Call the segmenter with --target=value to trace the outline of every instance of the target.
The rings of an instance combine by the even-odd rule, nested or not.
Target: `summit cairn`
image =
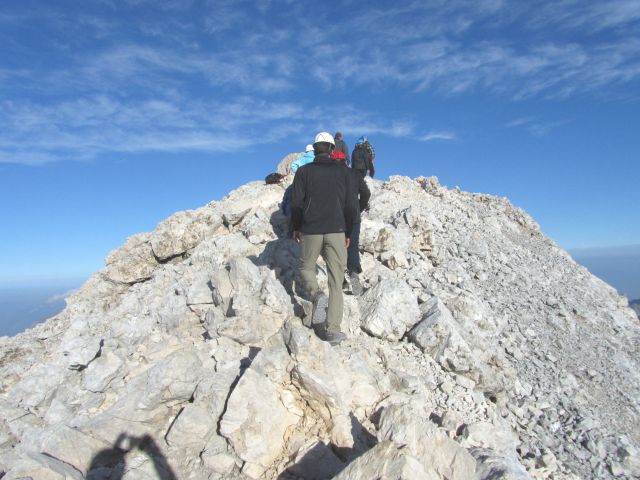
[[[386,182],[367,179],[372,191],[370,210],[363,217],[361,240],[364,296],[346,296],[342,330],[349,337],[336,348],[316,337],[310,326],[311,306],[298,289],[298,246],[288,236],[288,221],[279,211],[284,186],[252,182],[197,210],[180,212],[160,223],[154,232],[135,235],[107,257],[106,266],[69,299],[65,311],[16,337],[0,337],[0,476],[3,480],[32,479],[357,479],[388,478],[448,480],[636,478],[640,475],[640,324],[624,298],[581,266],[543,234],[531,217],[502,198],[441,187],[435,178],[392,177]],[[327,285],[323,265],[318,276]]]

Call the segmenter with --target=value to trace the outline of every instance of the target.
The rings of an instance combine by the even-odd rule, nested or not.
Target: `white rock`
[[[146,385],[144,391],[143,399],[140,403],[141,408],[150,409],[161,403],[186,401],[192,396],[199,381],[201,373],[201,360],[191,351],[184,349],[172,353],[158,363],[148,371]]]
[[[221,215],[213,209],[205,207],[194,211],[190,210],[179,212],[159,224],[151,236],[151,246],[156,257],[162,260],[177,256],[193,248],[208,234],[213,234],[222,224]]]
[[[471,455],[454,441],[449,438],[445,431],[440,429],[428,419],[425,411],[416,407],[417,401],[410,404],[397,404],[386,407],[382,411],[378,425],[378,436],[380,440],[391,440],[397,444],[406,445],[414,456],[426,467],[431,467],[444,478],[455,480],[474,478],[475,472],[475,461]]]
[[[107,277],[114,282],[129,283],[133,283],[143,281],[150,278],[158,265],[150,244],[151,234],[139,234],[130,237],[124,245],[113,251],[106,258],[106,267],[105,272]]]
[[[475,478],[479,480],[532,480],[525,468],[512,457],[503,455],[488,449],[471,449],[471,453],[476,460],[476,466],[477,470]]]
[[[458,331],[458,327],[450,312],[438,298],[434,298],[428,304],[428,309],[421,322],[416,325],[408,334],[409,339],[442,365],[447,370],[463,373],[471,373],[477,369],[477,360],[468,345]]]
[[[376,478],[385,479],[420,480],[439,480],[443,478],[430,468],[426,467],[414,457],[411,454],[408,448],[397,445],[390,441],[383,441],[357,459],[335,477],[334,480],[351,480],[372,479]]]
[[[384,279],[364,294],[361,301],[362,319],[362,329],[373,336],[389,340],[398,340],[420,319],[420,312],[416,298],[410,288],[403,279]]]
[[[108,350],[104,350],[101,355],[90,363],[86,370],[83,371],[83,381],[82,385],[84,389],[94,392],[103,392],[108,386],[111,381],[115,378],[123,363],[119,356]]]
[[[206,445],[209,435],[216,427],[215,420],[203,406],[188,404],[181,412],[172,425],[166,437],[168,444],[172,446],[180,446],[197,445],[203,447]]]

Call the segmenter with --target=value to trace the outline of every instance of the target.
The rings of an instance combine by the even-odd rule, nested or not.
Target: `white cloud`
[[[60,294],[56,294],[49,297],[45,302],[49,304],[64,300],[78,291],[77,289],[73,289],[66,292]]]
[[[337,108],[329,104],[312,109],[295,103],[274,102],[248,97],[240,97],[226,101],[216,100],[205,102],[181,98],[156,98],[144,101],[124,102],[113,97],[102,95],[44,106],[31,103],[5,102],[2,106],[3,114],[0,118],[0,162],[39,165],[59,160],[85,160],[109,153],[180,152],[191,151],[215,153],[246,151],[257,146],[279,141],[292,137],[308,137],[320,128],[335,127],[322,124]],[[348,105],[342,105],[339,126],[346,131],[399,137],[412,135],[414,125],[404,120],[377,120],[367,113]]]
[[[448,131],[432,131],[418,138],[419,141],[427,142],[437,140],[455,140],[456,136],[454,132]]]
[[[505,126],[508,128],[525,128],[532,136],[543,137],[553,130],[569,123],[569,120],[541,120],[534,116],[529,116],[516,119],[507,123]]]
[[[632,29],[640,19],[638,0],[613,0],[604,4],[574,0],[528,4],[498,0],[408,1],[391,7],[373,2],[365,9],[344,3],[345,16],[326,8],[279,1],[257,3],[245,0],[210,0],[202,2],[196,20],[192,3],[173,0],[163,5],[170,10],[132,25],[118,10],[151,5],[151,0],[102,1],[112,6],[112,17],[56,12],[52,9],[32,14],[34,19],[54,18],[46,27],[75,33],[75,45],[81,28],[102,39],[85,49],[60,47],[59,67],[43,71],[33,63],[0,66],[1,97],[16,100],[0,104],[0,162],[40,164],[65,158],[92,158],[105,152],[181,151],[239,151],[285,138],[284,132],[303,135],[326,127],[327,118],[335,118],[334,128],[361,134],[414,138],[424,141],[456,139],[454,132],[434,131],[418,136],[426,130],[410,117],[388,118],[347,105],[331,105],[332,95],[361,91],[366,100],[368,92],[445,97],[481,92],[512,100],[531,98],[561,99],[577,95],[639,95],[636,89],[612,88],[640,81],[640,37]],[[544,135],[565,122],[515,119],[509,126],[527,128],[533,135]],[[0,23],[16,25],[23,14],[0,14]],[[346,15],[349,9],[358,9],[358,15]],[[75,18],[78,28],[66,28]],[[136,35],[119,35],[128,28]],[[18,100],[39,97],[40,101]],[[572,30],[568,43],[566,29]]]
[[[543,4],[537,8],[525,9],[522,13],[529,18],[528,26],[540,29],[547,29],[551,27],[565,30],[569,29],[592,33],[597,33],[609,29],[625,29],[637,24],[640,19],[640,3],[636,0],[609,0],[605,2],[585,2],[581,0],[560,0]]]

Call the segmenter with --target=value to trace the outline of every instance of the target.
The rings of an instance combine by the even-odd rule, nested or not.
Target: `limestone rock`
[[[393,341],[398,340],[419,320],[420,312],[416,298],[404,280],[400,279],[385,279],[364,294],[362,298],[362,329],[371,335]]]
[[[378,478],[382,479],[421,480],[439,480],[443,478],[412,456],[408,448],[397,445],[390,441],[380,443],[357,459],[339,474],[333,480],[357,480]]]
[[[209,435],[216,427],[214,420],[205,407],[190,404],[183,409],[172,425],[167,435],[167,441],[169,445],[176,446],[182,446],[194,444],[202,446],[206,445]]]
[[[291,175],[280,185],[254,181],[199,209],[179,213],[160,223],[154,232],[134,236],[107,257],[106,266],[70,297],[63,313],[14,337],[0,337],[0,475],[3,479],[121,478],[131,480],[158,478],[223,479],[355,478],[598,479],[638,478],[640,389],[640,324],[624,298],[572,260],[570,256],[541,233],[535,221],[505,198],[445,188],[434,178],[392,176],[389,181],[365,180],[372,192],[371,208],[363,214],[361,244],[363,296],[345,295],[342,329],[348,338],[335,348],[315,336],[307,326],[312,306],[300,293],[299,246],[290,237],[288,221],[278,209]],[[326,264],[318,262],[319,283],[326,287]],[[285,172],[296,154],[285,159],[279,169]]]
[[[304,155],[304,153],[292,153],[285,156],[277,165],[276,172],[284,175],[288,175],[291,173],[290,169],[291,163],[300,157]]]
[[[472,449],[471,452],[476,460],[477,469],[476,478],[480,480],[531,480],[531,476],[527,472],[524,467],[512,458],[508,457],[487,449]]]
[[[207,207],[192,212],[191,210],[179,212],[159,224],[156,229],[151,238],[151,246],[156,257],[161,260],[165,260],[180,255],[196,246],[206,235],[215,232],[222,223],[221,215],[216,211]]]
[[[220,433],[228,440],[239,457],[246,462],[242,472],[250,478],[259,478],[271,465],[279,455],[287,439],[288,433],[299,422],[299,415],[287,408],[287,394],[279,389],[282,374],[286,371],[287,354],[283,344],[277,345],[271,351],[261,352],[258,357],[262,357],[262,363],[258,363],[245,371],[227,402],[227,407],[220,421]]]
[[[455,480],[464,480],[475,476],[475,461],[471,455],[454,441],[449,438],[447,434],[430,421],[424,410],[415,407],[420,404],[417,399],[412,402],[405,404],[394,404],[384,408],[381,414],[378,426],[378,435],[379,439],[391,440],[397,444],[406,445],[413,455],[426,467],[431,467],[444,478]]]
[[[428,309],[422,320],[408,333],[408,338],[433,358],[437,360],[445,369],[456,372],[470,373],[477,369],[477,361],[468,345],[460,334],[456,323],[447,307],[438,298],[433,298],[428,304]]]
[[[83,388],[92,392],[102,392],[108,387],[110,382],[115,378],[123,363],[122,359],[117,355],[107,349],[99,357],[92,361],[84,372]]]
[[[151,237],[149,234],[139,234],[130,237],[122,247],[116,249],[107,256],[105,274],[111,281],[129,284],[146,280],[150,278],[158,265],[150,243]]]

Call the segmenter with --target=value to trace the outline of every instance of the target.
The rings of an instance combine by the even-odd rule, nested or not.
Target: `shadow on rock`
[[[147,435],[139,437],[132,436],[125,433],[121,433],[116,440],[111,448],[101,450],[94,456],[88,469],[86,480],[121,480],[126,470],[126,456],[132,451],[137,450],[146,454],[153,463],[158,479],[165,480],[177,480],[176,476],[159,446],[151,436]]]
[[[301,454],[294,464],[290,466],[278,476],[278,480],[288,480],[302,478],[309,480],[322,480],[332,478],[360,456],[377,444],[377,438],[368,431],[351,412],[350,416],[352,427],[351,432],[355,442],[353,448],[343,448],[319,441]]]
[[[274,240],[267,242],[264,249],[259,256],[250,258],[256,266],[265,266],[274,271],[275,275],[278,280],[284,287],[287,292],[291,296],[295,314],[300,317],[304,316],[304,310],[294,296],[305,297],[305,293],[300,286],[298,275],[300,250],[299,246],[292,238],[290,219],[286,216],[278,209],[271,214],[270,222],[274,232],[278,238]]]

